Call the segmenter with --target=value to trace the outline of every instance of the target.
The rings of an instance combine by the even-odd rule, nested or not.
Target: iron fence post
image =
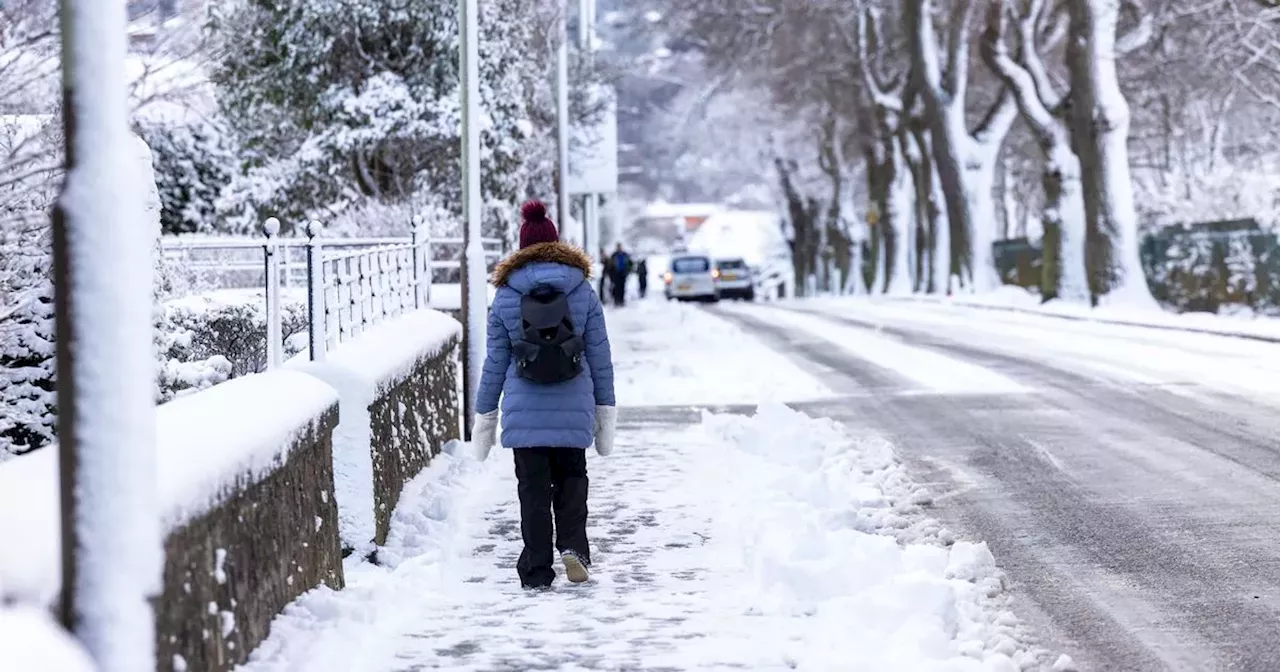
[[[280,261],[278,253],[278,236],[281,224],[277,218],[271,216],[263,224],[263,232],[267,238],[264,244],[265,280],[266,333],[266,353],[267,357],[266,368],[271,369],[280,366],[283,361],[283,342],[280,297]]]
[[[323,264],[323,246],[320,238],[321,226],[319,222],[313,220],[306,225],[306,233],[308,237],[306,258],[307,272],[309,356],[311,361],[321,361],[325,359],[327,323],[325,308],[323,279],[324,273]]]

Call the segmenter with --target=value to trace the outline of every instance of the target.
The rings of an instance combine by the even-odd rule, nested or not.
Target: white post
[[[567,23],[568,8],[565,0],[558,0],[559,8],[556,35],[558,41],[556,79],[557,107],[557,143],[558,147],[557,214],[556,218],[560,226],[560,232],[567,242],[574,243],[579,233],[569,226],[571,214],[569,187],[570,163],[569,148],[570,121],[569,116],[568,46]]]
[[[412,232],[412,261],[413,265],[412,276],[414,299],[414,305],[416,309],[430,308],[430,286],[432,281],[430,263],[430,233],[421,218],[415,217]]]
[[[324,361],[326,352],[327,316],[325,310],[323,247],[320,237],[321,225],[318,221],[311,221],[305,226],[308,239],[306,257],[307,271],[309,355],[311,361]]]
[[[475,401],[485,354],[487,309],[486,262],[482,238],[480,174],[480,106],[478,61],[478,27],[479,17],[477,0],[460,0],[460,31],[462,87],[462,131],[464,242],[461,268],[462,318],[464,329],[463,351],[464,408],[464,434],[469,441]],[[566,184],[562,178],[560,188],[563,196]],[[562,159],[567,149],[566,143],[562,148]]]
[[[263,231],[268,241],[264,245],[265,277],[266,338],[267,369],[275,368],[283,364],[283,343],[280,298],[280,264],[278,242],[278,235],[281,226],[278,218],[270,217],[263,224]]]
[[[59,445],[58,450],[61,498],[61,619],[86,648],[99,672],[136,672],[156,669],[155,612],[149,600],[159,592],[164,563],[156,475],[155,354],[153,350],[153,251],[157,232],[146,219],[143,206],[146,184],[131,164],[140,150],[129,130],[126,70],[126,0],[62,0],[60,7],[65,176],[53,217],[53,252]],[[21,544],[23,540],[5,539],[5,545]]]

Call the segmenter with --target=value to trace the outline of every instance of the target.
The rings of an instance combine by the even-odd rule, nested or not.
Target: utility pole
[[[569,135],[570,131],[569,110],[568,53],[567,18],[568,8],[566,0],[558,0],[559,10],[556,35],[558,40],[556,82],[557,104],[557,133],[558,155],[557,188],[557,216],[560,226],[560,232],[567,238],[567,242],[576,242],[577,233],[569,227],[571,212],[569,189]]]
[[[593,63],[596,4],[595,0],[579,0],[578,42],[579,52],[584,62],[589,68]],[[583,204],[583,247],[593,253],[599,246],[599,211],[600,195],[595,193],[585,193]]]
[[[463,330],[463,430],[465,438],[469,440],[478,388],[484,360],[488,296],[486,285],[487,266],[482,242],[480,172],[480,105],[478,62],[478,27],[479,17],[477,0],[459,0],[460,20],[461,99],[462,123],[462,163],[464,236],[461,282],[461,302]]]
[[[125,73],[126,45],[126,0],[60,0],[66,174],[53,217],[53,243],[62,545],[61,621],[84,645],[100,672],[135,672],[155,669],[155,615],[149,600],[158,592],[163,568],[156,481],[153,328],[153,251],[156,232],[144,218],[142,183],[133,168],[121,168],[141,155],[129,130]]]

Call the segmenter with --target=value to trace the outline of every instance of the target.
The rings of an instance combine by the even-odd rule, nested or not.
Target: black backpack
[[[522,336],[513,346],[519,376],[536,384],[556,384],[574,379],[583,372],[582,357],[585,348],[584,340],[573,326],[566,295],[553,287],[541,285],[523,297],[521,302]]]

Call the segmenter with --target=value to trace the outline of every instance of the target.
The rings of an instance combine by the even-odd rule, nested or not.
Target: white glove
[[[617,411],[616,406],[596,406],[594,434],[596,451],[601,456],[607,456],[612,453],[616,435]]]
[[[488,413],[476,415],[471,434],[471,442],[474,456],[480,461],[485,461],[497,440],[498,418],[498,409]]]

